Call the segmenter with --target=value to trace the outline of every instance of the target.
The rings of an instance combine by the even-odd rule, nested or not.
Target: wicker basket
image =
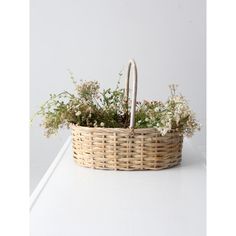
[[[126,98],[128,98],[129,90],[129,80],[132,68],[134,77],[133,84],[133,91],[131,109],[130,128],[101,128],[83,127],[72,124],[71,125],[72,134],[73,154],[75,161],[81,166],[98,169],[121,170],[156,170],[168,168],[178,165],[181,161],[183,137],[179,132],[174,131],[168,132],[165,136],[161,136],[159,132],[154,128],[134,129],[137,88],[137,68],[134,60],[130,60],[128,66],[128,73],[126,87]]]

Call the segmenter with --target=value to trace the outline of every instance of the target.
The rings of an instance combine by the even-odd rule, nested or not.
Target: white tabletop
[[[31,236],[116,236],[205,236],[205,220],[205,161],[192,145],[189,141],[184,143],[183,157],[183,161],[180,166],[165,170],[159,171],[109,171],[97,170],[79,167],[72,159],[72,155],[71,144],[64,146],[59,155],[40,184],[31,197]]]

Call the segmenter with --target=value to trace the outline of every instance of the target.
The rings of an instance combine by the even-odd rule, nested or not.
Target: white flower
[[[145,118],[145,121],[148,122],[149,120],[149,118]]]
[[[93,125],[95,127],[97,127],[97,122],[96,119]]]
[[[81,111],[78,111],[76,114],[76,116],[80,116],[81,115]]]
[[[163,136],[168,132],[168,129],[166,128],[162,128],[160,131]]]
[[[176,121],[177,126],[178,125],[180,120],[180,117],[178,116],[175,117]]]
[[[101,127],[104,127],[105,125],[102,121],[100,124]]]

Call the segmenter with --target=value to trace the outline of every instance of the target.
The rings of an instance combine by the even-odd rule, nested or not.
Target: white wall
[[[205,105],[206,94],[205,89],[206,64],[205,57],[205,0],[70,0],[31,0],[31,100],[30,105],[32,113],[36,111],[39,105],[48,98],[49,93],[72,89],[72,85],[68,77],[67,68],[71,69],[78,79],[97,80],[105,87],[111,87],[115,85],[118,73],[127,62],[129,58],[135,58],[138,65],[139,78],[138,95],[139,99],[166,99],[168,94],[168,85],[172,83],[179,84],[181,92],[188,98],[193,109],[197,114],[203,126],[202,131],[194,137],[193,141],[205,155]],[[38,128],[38,119],[31,129],[31,189],[32,191],[52,161],[69,134],[67,130],[58,136],[49,140],[43,137],[41,128]]]

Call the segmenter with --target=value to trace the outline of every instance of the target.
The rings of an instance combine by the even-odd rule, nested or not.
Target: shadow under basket
[[[80,166],[97,169],[120,170],[158,170],[173,167],[181,163],[183,136],[178,132],[172,131],[167,133],[165,136],[161,136],[154,128],[140,129],[135,129],[132,133],[130,129],[116,128],[97,128],[77,126],[77,125],[71,125],[72,135],[72,140],[73,156],[75,160]]]

